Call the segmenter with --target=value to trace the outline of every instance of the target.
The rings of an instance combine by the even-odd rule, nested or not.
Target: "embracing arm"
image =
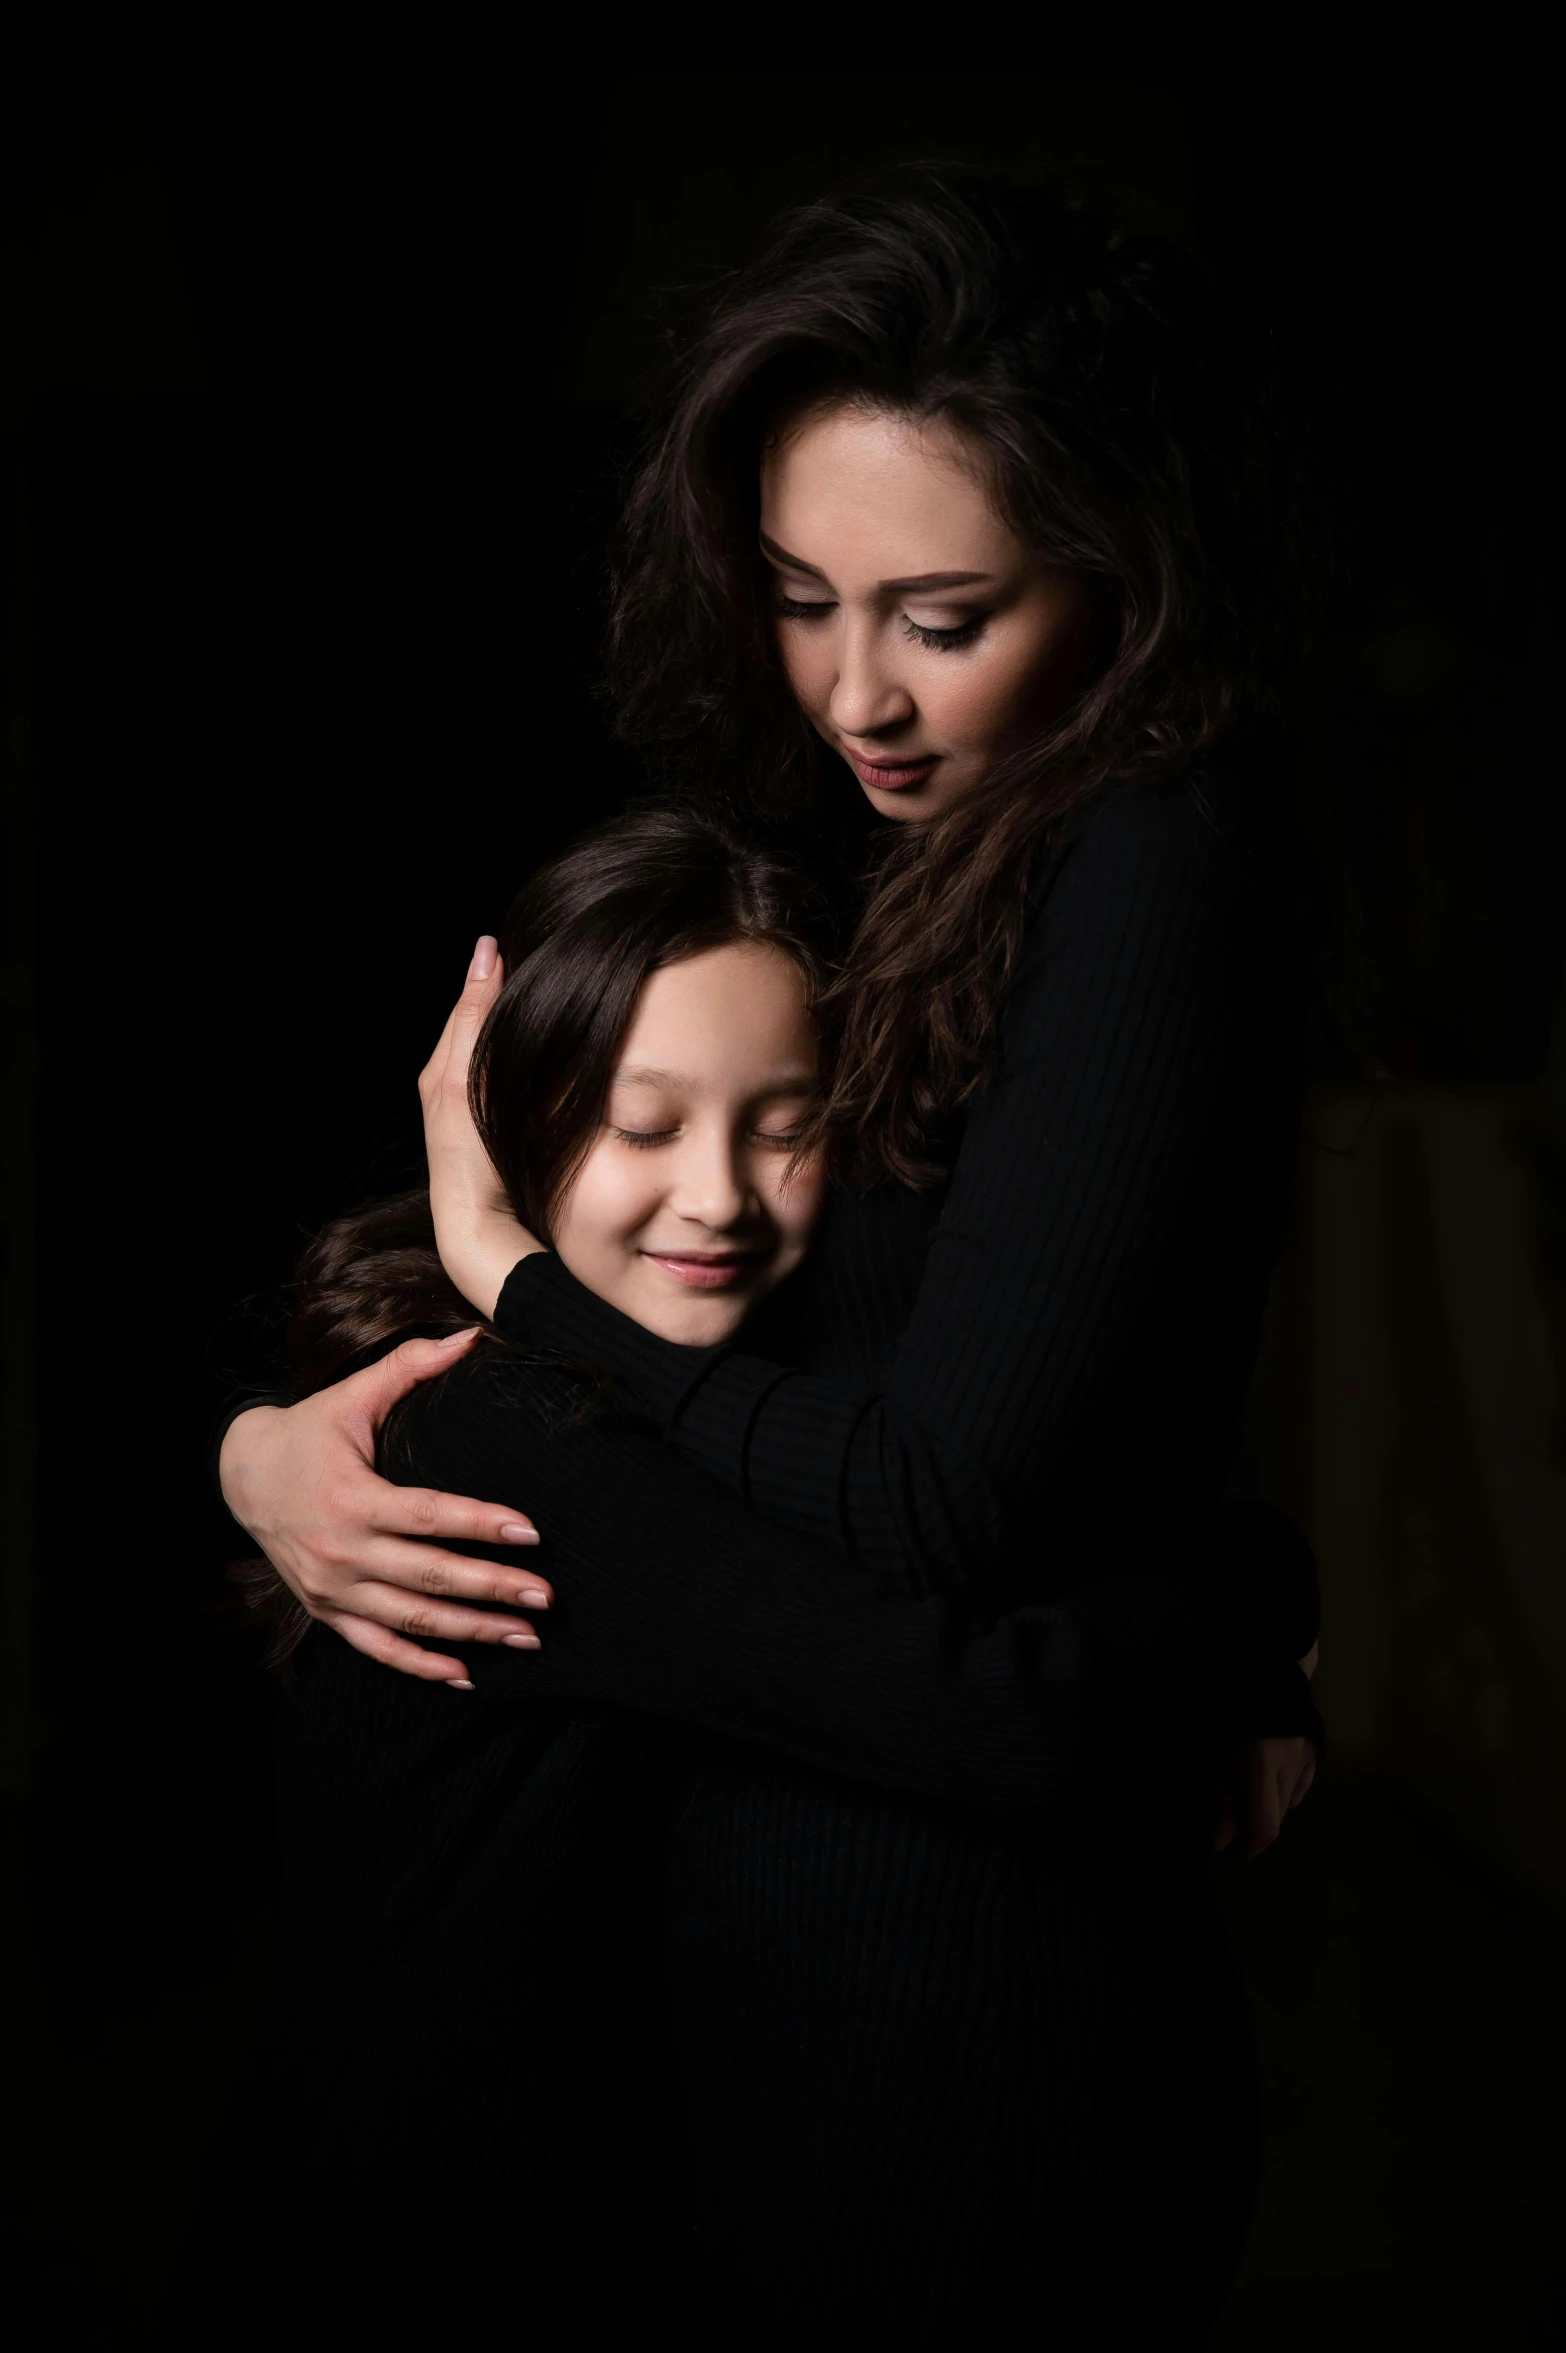
[[[1120,1420],[1128,1397],[1125,1468],[1138,1474],[1137,1417],[1185,1411],[1183,1390],[1242,1386],[1251,1311],[1264,1279],[1287,1146],[1289,984],[1277,905],[1247,853],[1221,831],[1195,793],[1122,793],[1105,800],[1057,866],[1007,1007],[1001,1073],[971,1114],[907,1333],[874,1394],[730,1349],[697,1352],[656,1339],[578,1285],[555,1257],[534,1254],[513,1270],[495,1312],[508,1335],[610,1365],[682,1452],[773,1520],[840,1545],[865,1569],[917,1591],[956,1587],[1024,1533],[1043,1556],[1061,1494]],[[1146,1369],[1168,1300],[1205,1256],[1211,1277],[1187,1365],[1166,1365],[1164,1399],[1149,1394]],[[1214,1393],[1207,1409],[1221,1420],[1233,1402]]]
[[[646,1473],[662,1449],[650,1431],[558,1415],[542,1430],[524,1405],[475,1365],[417,1399],[410,1431],[411,1467],[421,1481],[478,1491],[525,1479],[547,1521],[556,1601],[536,1654],[469,1648],[467,1671],[481,1686],[508,1683],[521,1701],[559,1700],[626,1709],[720,1734],[862,1782],[979,1806],[1010,1809],[1111,1804],[1130,1774],[1211,1765],[1224,1746],[1258,1729],[1316,1733],[1305,1677],[1293,1663],[1315,1631],[1314,1577],[1307,1552],[1265,1515],[1235,1511],[1211,1553],[1143,1574],[1105,1577],[1077,1594],[987,1620],[950,1599],[886,1593],[846,1566],[835,1549],[768,1526],[677,1458],[666,1457],[675,1509],[650,1519],[642,1506]]]
[[[235,1409],[217,1436],[217,1473],[221,1496],[238,1525],[254,1540],[302,1608],[370,1658],[425,1680],[460,1681],[461,1669],[448,1653],[422,1649],[420,1637],[452,1642],[500,1640],[529,1632],[527,1620],[495,1611],[549,1606],[550,1590],[527,1555],[498,1566],[440,1549],[441,1543],[478,1542],[500,1547],[535,1547],[538,1536],[527,1516],[505,1505],[387,1481],[374,1468],[378,1430],[393,1407],[420,1384],[449,1371],[476,1338],[476,1327],[443,1340],[409,1339],[364,1370],[292,1404],[275,1397]]]

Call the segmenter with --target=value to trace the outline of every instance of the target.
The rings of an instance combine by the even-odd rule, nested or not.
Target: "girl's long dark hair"
[[[641,807],[601,824],[539,870],[516,897],[501,936],[508,975],[478,1040],[470,1077],[471,1108],[492,1160],[522,1223],[548,1239],[559,1203],[597,1134],[618,1050],[641,988],[655,969],[719,947],[748,941],[781,949],[798,963],[814,1001],[828,976],[833,911],[818,879],[786,854],[753,842],[720,817],[680,808]],[[420,1187],[333,1221],[304,1249],[286,1298],[282,1340],[287,1375],[297,1395],[310,1394],[360,1368],[404,1337],[453,1334],[480,1321],[440,1265],[427,1190]],[[296,1603],[276,1610],[281,1584],[267,1565],[246,1563],[234,1572],[248,1598],[273,1610],[273,1659],[285,1657],[309,1624]],[[396,1446],[395,1415],[385,1435]]]
[[[549,1239],[558,1205],[597,1134],[617,1054],[639,993],[652,971],[707,951],[745,941],[777,947],[799,964],[814,1000],[828,974],[832,913],[821,882],[785,854],[749,839],[722,818],[685,808],[640,807],[600,824],[538,870],[514,900],[501,935],[506,980],[479,1036],[470,1073],[470,1100],[476,1124],[517,1216],[539,1238]],[[427,1190],[422,1188],[331,1222],[303,1253],[293,1281],[283,1343],[289,1372],[300,1395],[328,1386],[407,1335],[440,1335],[473,1326],[476,1312],[447,1279],[436,1251]]]
[[[803,719],[784,678],[757,537],[761,448],[789,417],[819,402],[856,401],[957,428],[981,455],[998,508],[1028,544],[1078,571],[1100,608],[1103,656],[1080,699],[965,804],[932,823],[878,828],[861,924],[827,1009],[837,1030],[835,1083],[822,1120],[838,1174],[923,1184],[939,1173],[939,1137],[992,1068],[998,1005],[1016,957],[1036,850],[1060,820],[1106,786],[1168,776],[1242,729],[1264,730],[1285,638],[1279,589],[1289,475],[1257,394],[1262,375],[1193,263],[1172,247],[1120,234],[1039,190],[932,164],[905,167],[786,216],[762,257],[726,284],[672,367],[659,422],[628,503],[612,581],[607,677],[623,733],[709,801],[820,827],[849,788],[843,766]]]

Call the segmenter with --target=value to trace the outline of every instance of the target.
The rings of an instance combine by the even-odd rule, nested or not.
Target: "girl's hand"
[[[488,1320],[506,1279],[518,1260],[543,1247],[515,1218],[472,1121],[467,1093],[469,1064],[480,1029],[503,983],[503,968],[493,936],[479,939],[462,993],[418,1082],[423,1108],[431,1203],[437,1245],[443,1266],[458,1290]]]
[[[458,1643],[495,1642],[536,1649],[539,1640],[525,1619],[464,1607],[438,1596],[544,1609],[552,1598],[548,1585],[531,1570],[514,1572],[437,1549],[427,1539],[442,1537],[531,1546],[539,1541],[530,1520],[508,1507],[390,1484],[373,1470],[377,1430],[393,1404],[421,1381],[446,1370],[475,1337],[473,1331],[442,1341],[408,1340],[374,1365],[289,1408],[255,1407],[236,1418],[224,1438],[219,1469],[225,1501],[308,1612],[369,1657],[413,1675],[471,1690],[460,1660],[417,1647],[419,1635]]]

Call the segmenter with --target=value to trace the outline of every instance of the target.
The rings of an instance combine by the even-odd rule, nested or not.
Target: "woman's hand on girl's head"
[[[545,1608],[552,1597],[546,1582],[530,1570],[514,1572],[438,1549],[432,1538],[534,1545],[539,1537],[525,1516],[505,1506],[393,1485],[373,1470],[377,1430],[394,1404],[417,1384],[448,1369],[474,1337],[471,1331],[442,1341],[407,1340],[379,1362],[289,1408],[255,1407],[235,1419],[224,1439],[219,1468],[224,1499],[307,1611],[368,1656],[412,1675],[471,1689],[458,1659],[420,1649],[416,1636],[457,1643],[494,1642],[537,1648],[537,1637],[525,1619],[459,1605],[461,1601]]]
[[[468,1075],[472,1054],[484,1021],[502,986],[504,973],[496,941],[486,934],[477,944],[464,988],[420,1077],[431,1203],[437,1246],[445,1270],[462,1295],[488,1319],[508,1275],[521,1258],[543,1247],[515,1218],[473,1122],[468,1101]]]

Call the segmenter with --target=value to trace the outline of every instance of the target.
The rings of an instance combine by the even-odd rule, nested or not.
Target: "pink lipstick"
[[[845,747],[845,755],[863,784],[875,790],[896,791],[907,789],[926,780],[937,763],[939,755],[928,755],[915,760],[868,759]]]

